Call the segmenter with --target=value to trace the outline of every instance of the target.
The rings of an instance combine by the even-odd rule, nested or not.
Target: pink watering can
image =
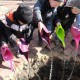
[[[44,43],[47,47],[49,50],[50,48],[50,33],[46,27],[43,27],[41,31],[41,37]]]
[[[12,59],[13,59],[13,55],[9,48],[6,46],[2,46],[1,49],[2,56],[4,60],[4,61],[8,62],[9,65],[12,71],[14,71],[14,63]]]
[[[29,63],[28,57],[29,51],[29,49],[28,51],[29,46],[26,42],[24,38],[21,38],[20,40],[20,44],[18,44],[20,51],[26,58]]]
[[[78,47],[80,39],[80,14],[76,15],[76,22],[74,22],[71,28],[71,33],[76,43],[76,49],[78,49]]]
[[[76,20],[73,24],[71,28],[71,33],[75,41],[76,45],[76,49],[75,58],[74,57],[75,61],[77,60],[76,59],[78,54],[77,50],[78,52],[78,47],[80,39],[80,14],[76,15]],[[76,62],[75,62],[74,63],[74,64],[70,75],[68,79],[66,80],[70,80],[75,68]]]

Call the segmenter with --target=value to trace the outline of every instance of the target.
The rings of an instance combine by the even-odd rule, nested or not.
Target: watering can
[[[41,31],[41,35],[42,33],[41,37],[44,43],[47,47],[49,50],[50,48],[50,31],[48,31],[48,29],[44,26]]]
[[[76,15],[76,20],[73,24],[71,28],[71,33],[76,43],[76,49],[78,49],[78,47],[80,39],[80,14]]]
[[[28,46],[24,38],[21,38],[20,41],[22,43],[18,44],[19,49],[22,55],[23,54],[26,58],[28,61],[28,56],[29,52],[28,47],[29,49],[29,44]]]
[[[59,23],[56,28],[55,31],[58,38],[59,38],[63,45],[63,47],[65,47],[65,43],[64,40],[65,36],[65,32],[60,23]]]
[[[5,62],[9,62],[8,63],[12,71],[14,71],[14,65],[13,67],[14,63],[13,61],[12,58],[13,60],[13,55],[9,48],[6,46],[2,46],[1,49],[2,56]]]

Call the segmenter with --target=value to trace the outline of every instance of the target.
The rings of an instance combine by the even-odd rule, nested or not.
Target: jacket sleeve
[[[6,16],[5,21],[3,23],[7,25],[7,27],[8,27],[16,31],[19,31],[19,28],[20,26],[16,24],[12,21]]]
[[[4,27],[5,33],[8,39],[8,40],[12,40],[12,41],[16,42],[17,38],[18,39],[16,35],[13,34],[10,28],[6,27]]]
[[[61,23],[60,15],[61,17],[65,15],[62,15],[64,8],[65,4],[61,6],[60,5],[57,9],[57,12],[53,19],[54,22],[53,22],[56,27],[56,25],[59,21]]]
[[[42,21],[41,11],[42,7],[42,5],[43,5],[45,0],[38,0],[34,6],[33,10],[34,16],[35,20],[36,18],[37,23],[39,22],[37,21]]]
[[[57,14],[56,14],[54,19],[55,21],[55,25],[57,22],[61,22],[61,21],[59,17],[59,15],[63,14],[61,13],[64,7],[64,5],[60,6],[57,8]]]
[[[59,18],[61,21],[61,23],[63,27],[65,30],[66,31],[68,31],[71,27],[72,23],[73,24],[75,17],[75,13],[74,15],[71,11],[71,8],[67,7],[62,6],[64,7],[61,8],[61,12],[59,9],[59,14],[57,15],[61,17]],[[66,18],[66,15],[68,15],[68,18]],[[63,16],[63,17],[62,18],[62,16]]]
[[[62,26],[64,27],[66,31],[69,31],[72,26],[73,22],[74,24],[75,17],[73,16],[74,17],[69,17],[71,18],[67,21],[65,25]]]
[[[16,41],[18,38],[17,39],[16,35],[13,34],[10,28],[8,28],[0,19],[0,24],[2,27],[8,40],[11,40]]]

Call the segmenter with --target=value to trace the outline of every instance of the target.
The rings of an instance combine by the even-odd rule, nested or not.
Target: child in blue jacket
[[[52,17],[51,17],[53,13],[54,17],[56,15],[58,6],[62,6],[60,5],[64,4],[65,0],[38,0],[36,4],[35,4],[33,9],[35,21],[36,26],[38,27],[39,39],[39,45],[42,45],[42,39],[40,35],[42,28],[42,27],[46,26],[44,27],[48,27],[47,28],[50,32],[51,34],[52,32],[52,27],[55,27],[51,24],[54,23],[52,21]]]

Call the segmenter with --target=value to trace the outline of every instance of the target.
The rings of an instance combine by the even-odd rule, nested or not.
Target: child
[[[77,14],[76,16],[76,20],[73,24],[72,27],[73,27],[77,30],[77,34],[76,32],[77,35],[80,31],[79,32],[80,28],[80,14]],[[75,40],[73,38],[71,41],[71,45],[73,46],[77,45],[75,43]],[[80,40],[79,43],[80,45]]]
[[[74,14],[76,18],[77,13],[78,14],[80,14],[80,0],[68,0],[65,6],[65,7],[70,8],[71,8],[71,10],[72,14]]]
[[[57,9],[57,7],[63,4],[64,2],[64,0],[38,0],[34,7],[33,11],[34,11],[35,20],[37,27],[38,25],[39,32],[38,30],[39,36],[39,45],[42,45],[42,40],[40,35],[41,33],[42,27],[45,27],[43,26],[47,27],[47,28],[52,34],[52,29],[51,31],[52,27],[52,17],[51,19],[52,14],[56,15]]]
[[[66,6],[65,8],[65,5],[62,5],[64,6],[58,7],[57,12],[57,14],[53,20],[54,25],[56,26],[56,23],[61,23],[61,24],[65,31],[67,33],[71,27],[71,26],[73,23],[76,16],[76,15],[73,11],[72,13],[73,8],[69,7]]]
[[[25,42],[27,46],[27,48],[28,48],[32,37],[32,32],[33,28],[32,23],[33,14],[30,7],[28,6],[26,5],[28,4],[22,3],[21,3],[17,9],[17,10],[12,11],[8,12],[5,16],[5,21],[1,22],[3,21],[0,21],[0,26],[1,24],[2,30],[3,30],[5,35],[6,35],[6,37],[8,40],[9,41],[15,42],[18,46],[21,53],[22,54],[21,48],[22,44],[21,46],[22,42],[24,43]],[[27,52],[25,53],[24,54],[27,59],[28,49]],[[4,42],[6,43],[5,40]]]
[[[76,4],[75,6],[76,0],[75,1],[73,0],[71,1],[71,0],[68,2],[67,0],[67,3],[61,7],[58,8],[57,13],[57,14],[54,19],[54,22],[57,22],[57,23],[60,22],[66,33],[67,35],[67,33],[70,29],[72,25],[74,22],[76,15],[76,14],[80,13],[79,8],[79,6],[80,4]],[[77,3],[80,2],[79,0]],[[72,4],[74,6],[71,6]],[[71,5],[70,4],[71,2]],[[55,21],[55,20],[56,20],[57,21]],[[55,25],[56,25],[56,24],[55,23]]]
[[[66,4],[67,7],[71,7],[72,9],[72,13],[77,14],[75,15],[80,14],[80,0],[68,0]],[[75,41],[73,40],[72,39],[71,43],[74,47],[75,44]],[[76,17],[77,17],[77,16],[76,15]]]

